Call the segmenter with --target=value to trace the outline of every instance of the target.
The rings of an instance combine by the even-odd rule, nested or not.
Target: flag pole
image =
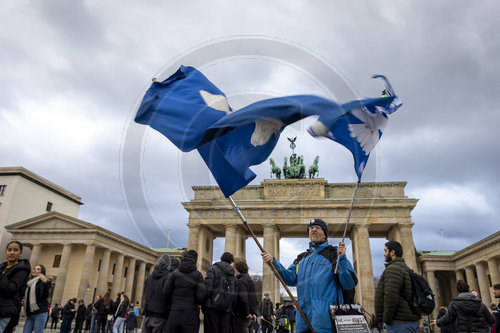
[[[350,207],[346,221],[342,239],[342,243],[344,243],[351,215],[353,207],[353,206],[357,192],[361,180],[359,177],[358,180],[356,184],[351,202]],[[335,267],[335,275],[337,272],[337,264]]]
[[[276,268],[271,261],[268,265],[270,266],[276,276],[284,287],[290,297],[306,323],[312,333],[315,333],[315,331],[304,313],[293,295],[289,289],[280,275]],[[258,240],[253,231],[247,223],[246,219],[245,219],[240,210],[230,195],[228,199],[239,217],[243,223],[246,229],[251,235],[254,240],[262,253],[266,252],[265,250]]]

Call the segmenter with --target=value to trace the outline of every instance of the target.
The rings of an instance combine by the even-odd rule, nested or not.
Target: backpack
[[[333,275],[337,285],[340,287],[343,296],[344,304],[355,304],[355,288],[348,290],[343,290],[338,273]],[[318,253],[327,259],[332,265],[334,272],[336,267],[337,259],[337,251],[332,245],[328,245],[328,246]],[[301,260],[307,257],[313,253],[309,249],[305,252],[299,254],[297,258],[294,262],[294,264],[298,264]],[[350,271],[352,277],[355,283],[355,287],[358,283],[357,275],[354,272]]]
[[[423,276],[416,273],[412,270],[401,264],[396,262],[397,265],[406,269],[410,275],[412,286],[412,297],[408,302],[412,311],[419,315],[428,315],[432,313],[435,307],[435,298],[433,293],[427,281],[423,277]]]
[[[213,294],[212,301],[213,307],[219,310],[223,311],[230,312],[236,299],[237,294],[236,289],[236,280],[234,276],[230,276],[225,274],[222,269],[216,266],[221,272],[221,277],[220,275],[219,281]]]

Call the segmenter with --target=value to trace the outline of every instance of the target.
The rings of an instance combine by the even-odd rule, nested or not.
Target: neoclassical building
[[[456,283],[457,280],[463,280],[467,282],[472,290],[477,290],[482,301],[488,306],[493,302],[498,303],[499,300],[494,300],[493,289],[493,285],[500,282],[500,231],[497,232],[459,251],[419,251],[418,262],[437,298],[437,304],[442,305],[448,305],[452,297],[457,296]]]
[[[144,280],[157,262],[159,255],[157,251],[95,225],[58,212],[51,212],[6,226],[7,231],[15,238],[31,249],[30,261],[32,265],[43,264],[47,270],[47,276],[55,284],[52,293],[52,304],[65,302],[69,299],[75,297],[86,300],[86,304],[94,299],[96,295],[102,295],[110,289],[113,297],[119,292],[124,292],[133,300],[142,300]]]
[[[3,249],[8,241],[15,239],[21,241],[25,246],[22,256],[29,259],[32,265],[41,264],[46,267],[48,278],[53,282],[50,294],[52,304],[65,302],[69,299],[75,297],[83,299],[88,303],[98,295],[110,290],[113,296],[120,292],[124,292],[133,300],[142,301],[144,280],[151,271],[161,255],[166,253],[173,257],[180,257],[185,249],[152,249],[103,228],[77,218],[80,205],[83,204],[80,197],[42,177],[22,167],[0,167],[0,245]],[[0,262],[4,261],[4,251],[1,251]]]

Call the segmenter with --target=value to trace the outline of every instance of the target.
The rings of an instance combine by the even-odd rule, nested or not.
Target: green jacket
[[[393,264],[396,262],[402,263],[407,267],[403,258],[398,257],[387,263],[384,271],[376,288],[375,301],[376,319],[379,323],[383,322],[390,325],[394,320],[401,321],[415,321],[420,320],[420,316],[412,311],[408,302],[411,298],[412,294],[412,286],[410,274],[406,269],[398,264]]]

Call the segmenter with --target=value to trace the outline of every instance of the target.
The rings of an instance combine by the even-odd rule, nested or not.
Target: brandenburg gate
[[[323,178],[311,179],[270,179],[262,181],[260,185],[249,185],[234,194],[233,198],[257,236],[263,238],[263,247],[278,260],[280,256],[279,241],[282,237],[296,238],[307,238],[306,225],[311,218],[322,218],[328,223],[329,239],[342,237],[346,219],[356,183],[329,183]],[[353,262],[359,281],[356,292],[356,299],[369,313],[374,313],[374,299],[375,291],[369,238],[382,238],[399,241],[403,247],[405,260],[409,267],[418,272],[412,232],[411,212],[418,201],[405,196],[404,189],[407,182],[374,182],[360,184],[350,221],[347,235],[352,242]],[[198,267],[204,274],[212,263],[213,253],[213,240],[217,237],[225,237],[225,250],[234,254],[235,258],[245,258],[245,242],[248,237],[242,224],[229,202],[222,194],[217,186],[194,186],[194,200],[182,204],[189,213],[189,231],[188,248],[199,252]],[[269,267],[263,263],[263,290],[270,292],[273,301],[279,300],[280,285]],[[307,247],[306,239],[303,246],[297,248],[297,254],[304,251]],[[380,253],[384,249],[374,249]],[[285,262],[285,266],[292,264]]]

